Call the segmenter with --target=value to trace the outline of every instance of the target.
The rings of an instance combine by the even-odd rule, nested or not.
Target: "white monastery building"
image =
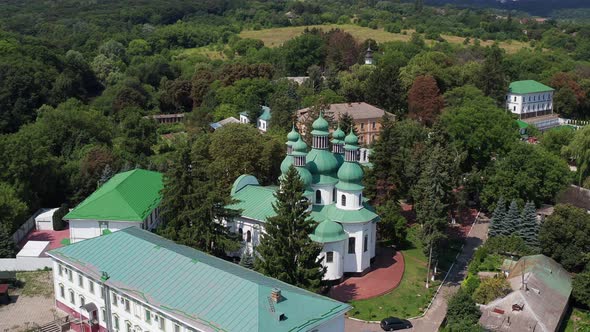
[[[162,173],[138,169],[117,174],[101,186],[93,193],[66,215],[64,219],[69,221],[70,237],[70,242],[73,243],[92,238],[129,227],[136,227],[148,230],[155,229],[160,221],[160,211],[159,206],[161,198],[160,192],[163,187]]]
[[[351,306],[268,277],[230,262],[209,255],[191,248],[177,244],[138,227],[130,227],[116,232],[110,233],[53,250],[47,254],[53,259],[53,275],[56,306],[74,318],[70,325],[71,329],[77,331],[108,332],[198,332],[230,331],[243,332],[270,331],[274,332],[289,331],[330,332],[344,331],[344,315]]]
[[[306,186],[305,196],[311,203],[311,218],[318,224],[310,238],[314,241],[324,245],[321,254],[326,271],[324,279],[336,283],[342,281],[344,275],[361,275],[369,271],[372,260],[375,256],[376,236],[376,223],[381,219],[363,196],[363,171],[359,163],[359,154],[358,137],[351,132],[347,135],[339,128],[333,132],[331,141],[329,141],[329,124],[321,115],[314,121],[312,127],[312,148],[308,152],[308,147],[294,128],[287,136],[287,154],[281,165],[283,176],[293,164]],[[238,202],[226,208],[241,211],[240,216],[226,221],[228,226],[242,237],[245,249],[252,250],[260,241],[267,218],[276,215],[272,206],[275,200],[274,193],[278,188],[273,186],[261,186],[255,177],[248,175],[241,175],[234,183],[230,196]]]
[[[509,87],[509,91],[506,97],[506,107],[511,112],[518,115],[520,119],[524,119],[546,115],[553,113],[553,97],[554,89],[538,82],[533,80],[520,81],[512,82]]]

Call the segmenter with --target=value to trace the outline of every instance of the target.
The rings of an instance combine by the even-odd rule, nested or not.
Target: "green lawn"
[[[590,332],[590,311],[583,310],[578,308],[573,308],[564,319],[567,323],[564,328],[561,329],[561,331],[568,332]]]
[[[403,254],[405,263],[405,269],[403,278],[399,286],[391,292],[371,299],[355,301],[351,301],[351,304],[354,308],[348,313],[353,317],[365,320],[377,321],[389,316],[393,316],[407,318],[420,315],[426,308],[439,284],[438,282],[434,283],[429,289],[425,289],[425,281],[427,269],[427,257],[423,254],[416,236],[418,229],[415,227],[409,230],[408,239],[410,243],[406,249],[401,250]]]
[[[18,272],[16,275],[17,280],[21,283],[22,286],[21,295],[26,296],[34,296],[53,297],[52,271],[33,271],[31,272]]]

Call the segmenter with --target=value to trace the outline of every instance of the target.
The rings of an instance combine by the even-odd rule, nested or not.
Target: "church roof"
[[[271,119],[271,111],[269,107],[267,106],[262,106],[262,112],[258,119],[268,121]]]
[[[375,213],[373,208],[365,201],[362,208],[358,210],[348,210],[338,209],[335,204],[325,205],[314,205],[312,209],[311,216],[315,221],[320,220],[329,219],[341,223],[359,223],[380,220],[380,217]]]
[[[163,187],[163,177],[161,173],[140,169],[137,169],[117,174],[104,184],[66,215],[63,219],[70,220],[74,219],[89,220],[130,221],[141,222],[158,206],[161,200],[161,196],[160,192]]]
[[[276,199],[274,194],[278,187],[274,186],[261,186],[253,184],[248,184],[234,193],[232,193],[232,197],[236,202],[225,207],[234,210],[241,210],[241,215],[247,218],[263,222],[268,218],[276,215],[272,206]]]
[[[64,261],[85,273],[99,279],[103,270],[109,277],[104,283],[154,307],[169,315],[194,327],[212,331],[309,331],[342,314],[350,309],[349,305],[331,299],[296,287],[194,249],[180,245],[149,232],[135,227],[130,227],[120,231],[90,239],[50,251],[49,256]],[[276,303],[271,299],[272,289],[280,289],[282,300]],[[285,319],[279,319],[282,313]]]
[[[312,240],[319,243],[323,243],[336,242],[344,240],[348,238],[348,235],[344,231],[343,226],[329,219],[326,219],[317,225],[313,233],[309,235]]]

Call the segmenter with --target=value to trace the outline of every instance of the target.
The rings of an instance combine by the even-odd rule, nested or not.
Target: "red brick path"
[[[65,228],[67,229],[61,231],[43,230],[33,230],[17,245],[21,248],[29,241],[50,241],[50,243],[47,250],[50,250],[64,246],[61,242],[64,238],[69,238],[70,234],[69,232],[69,228]]]
[[[394,252],[393,248],[381,248],[380,253],[377,255],[371,271],[362,277],[354,277],[348,278],[344,281],[330,290],[329,296],[337,300],[345,302],[352,300],[358,300],[372,298],[386,293],[392,290],[398,286],[403,276],[405,264],[403,255],[400,251]]]

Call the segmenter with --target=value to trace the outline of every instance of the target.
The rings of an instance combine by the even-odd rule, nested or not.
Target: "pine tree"
[[[536,210],[534,203],[529,201],[526,204],[522,212],[522,220],[521,225],[517,232],[517,235],[522,238],[529,247],[535,248],[539,248],[538,235],[539,229],[539,225],[537,221]]]
[[[0,223],[0,258],[11,258],[15,257],[16,251],[14,242],[8,226]]]
[[[114,174],[114,173],[110,165],[108,163],[103,169],[103,170],[97,184],[97,188],[101,186],[109,180]]]
[[[502,196],[498,201],[495,209],[493,213],[488,234],[491,237],[495,236],[502,235],[505,227],[506,221],[506,213],[507,215],[506,206],[506,202]]]
[[[249,249],[247,247],[243,252],[240,258],[240,265],[249,269],[253,269],[254,267],[254,258]]]
[[[160,230],[161,235],[179,243],[219,256],[224,256],[227,251],[233,251],[239,248],[237,237],[226,227],[216,221],[228,217],[231,213],[223,208],[226,203],[220,190],[220,186],[211,179],[207,171],[209,163],[208,146],[206,136],[203,136],[191,146],[187,145],[179,147],[174,161],[164,176],[164,184],[162,203],[162,215],[166,223],[164,228]]]
[[[339,124],[340,128],[344,133],[348,134],[352,128],[354,134],[358,136],[358,134],[357,130],[355,126],[353,117],[348,113],[347,112],[343,114],[342,114],[339,119]]]
[[[507,212],[505,221],[504,226],[502,231],[502,235],[506,235],[508,236],[514,234],[518,231],[521,226],[522,221],[521,218],[521,214],[516,200],[512,200],[512,201]]]
[[[273,206],[276,216],[269,217],[265,225],[265,231],[257,248],[257,258],[255,262],[255,269],[263,274],[312,291],[320,290],[324,270],[318,258],[322,247],[310,239],[308,235],[313,231],[316,223],[309,218],[310,214],[307,210],[309,203],[303,195],[304,186],[295,167],[291,166],[280,183],[280,188],[275,194],[276,202]]]

